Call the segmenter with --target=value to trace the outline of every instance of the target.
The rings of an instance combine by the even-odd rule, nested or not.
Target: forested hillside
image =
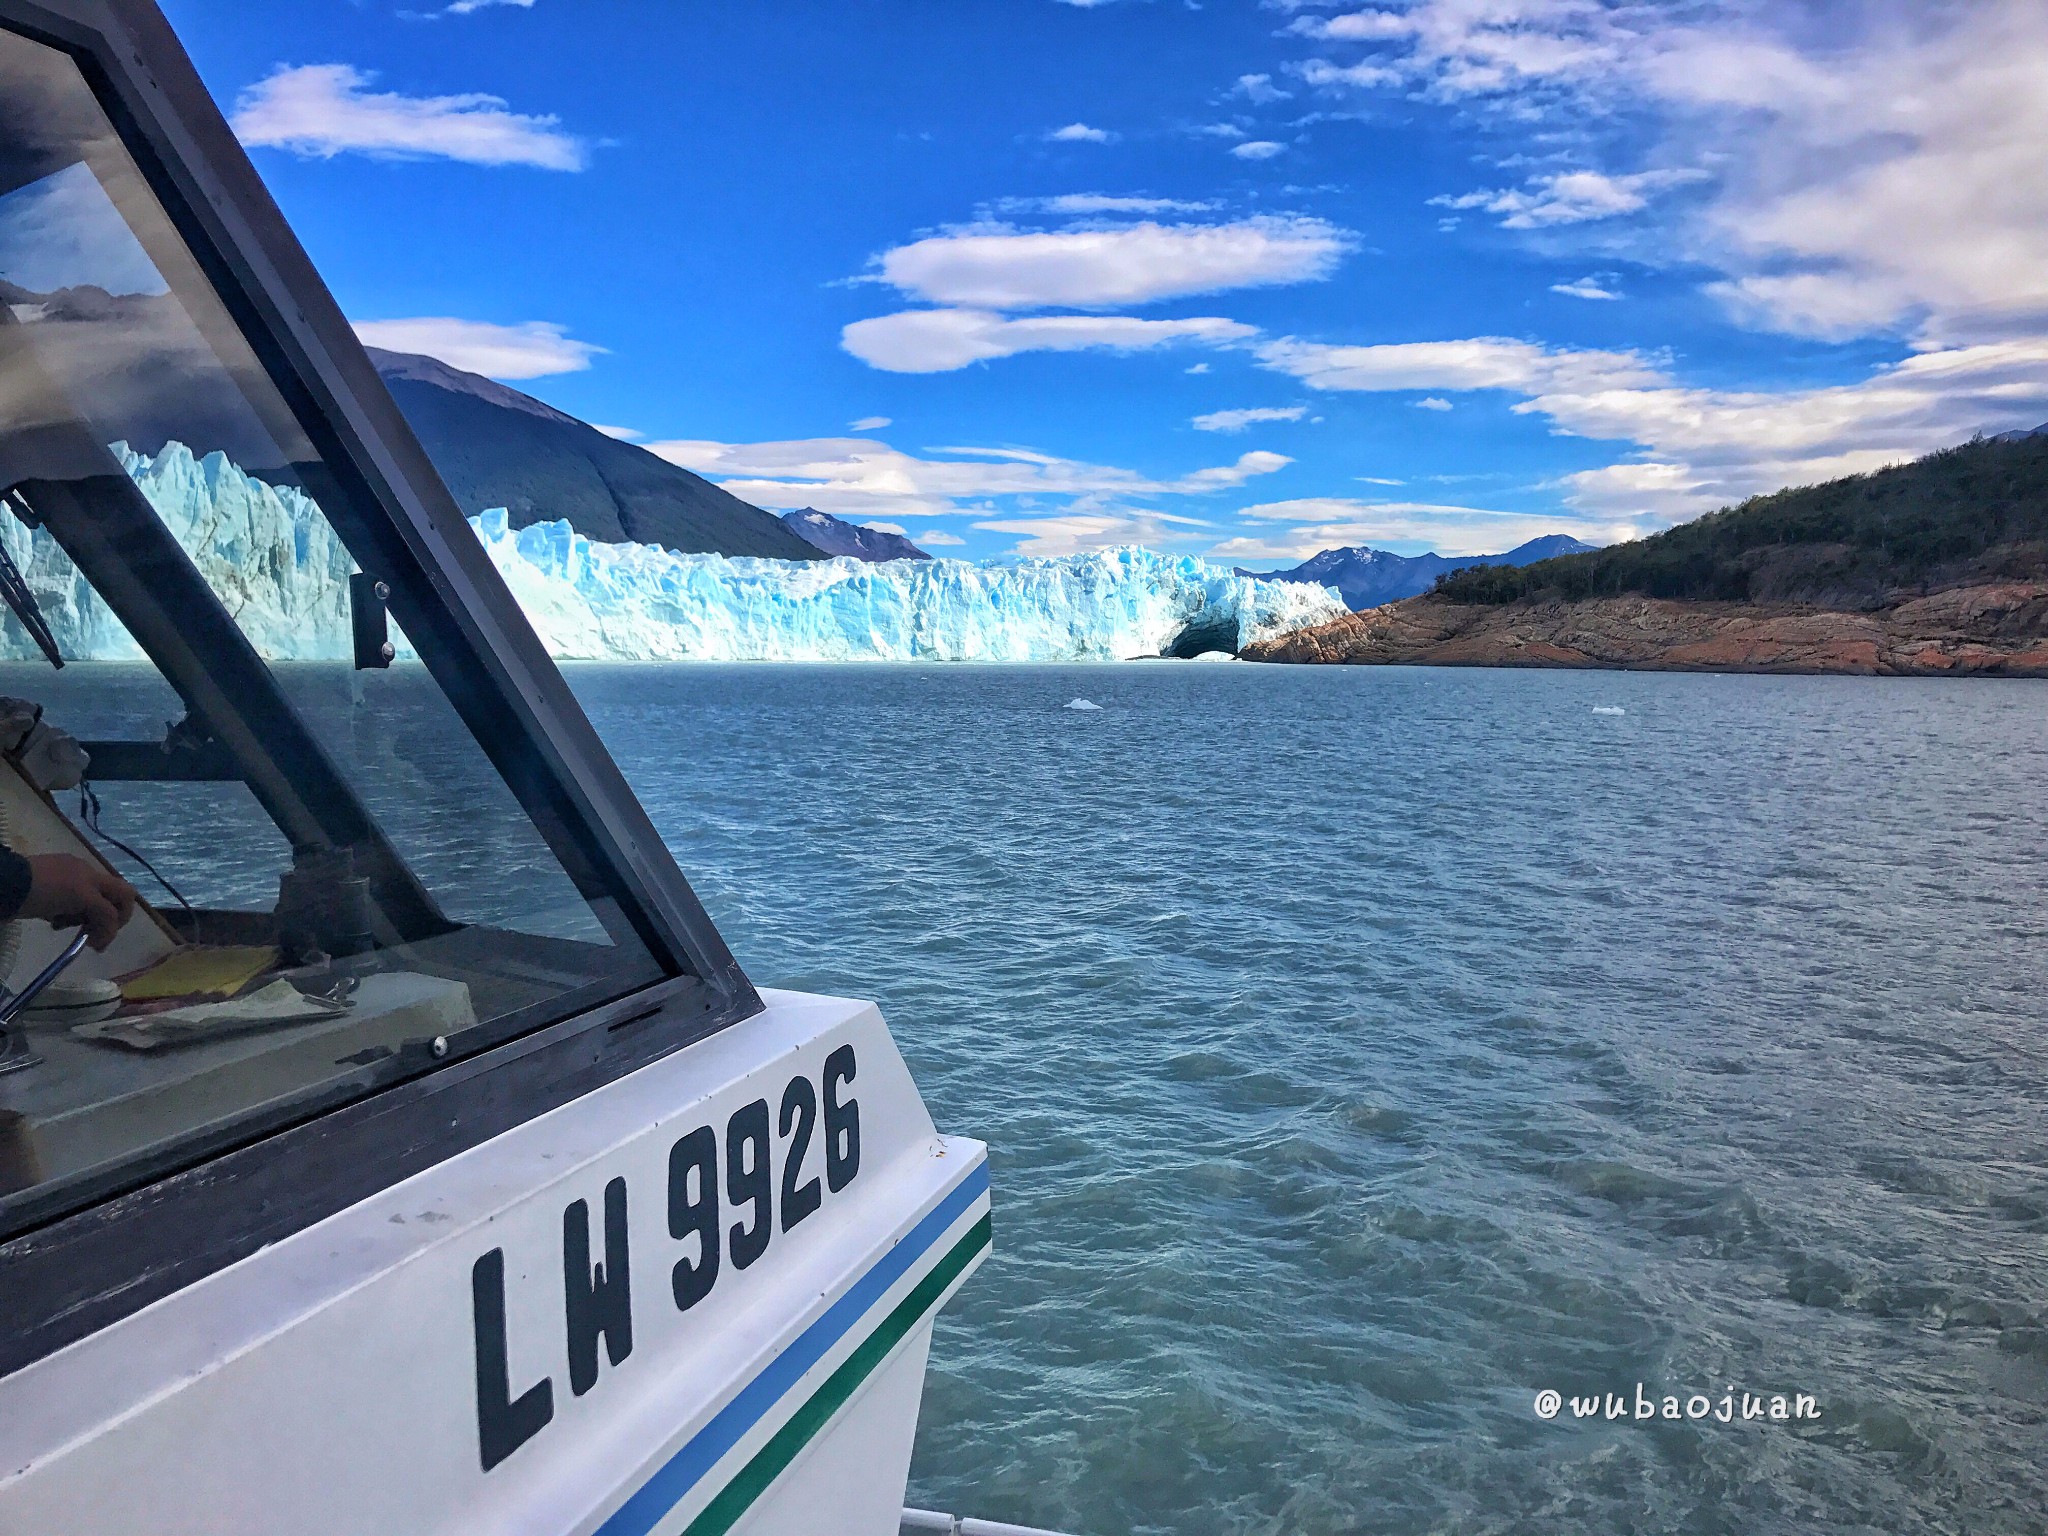
[[[1457,604],[1504,604],[1527,600],[1570,601],[1629,594],[1670,599],[1806,603],[1866,611],[1959,584],[2048,578],[2048,432],[2012,440],[1981,439],[1882,471],[1757,497],[1648,538],[1520,567],[1476,566],[1440,577],[1434,592]]]

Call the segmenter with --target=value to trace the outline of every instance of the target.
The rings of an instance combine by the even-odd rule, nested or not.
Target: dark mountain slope
[[[506,386],[427,357],[370,348],[370,355],[458,502],[470,516],[490,507],[507,507],[513,527],[563,519],[593,541],[654,543],[675,550],[810,561],[822,554],[776,518],[689,472]]]
[[[864,527],[813,509],[806,508],[783,513],[782,521],[808,543],[829,556],[846,556],[877,563],[901,559],[930,560],[931,556],[901,535]]]

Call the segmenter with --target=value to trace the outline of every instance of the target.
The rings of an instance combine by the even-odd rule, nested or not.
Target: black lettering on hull
[[[616,1368],[632,1351],[632,1335],[626,1184],[622,1177],[608,1182],[604,1195],[605,1256],[602,1265],[591,1266],[588,1206],[581,1199],[568,1206],[563,1219],[563,1254],[569,1375],[573,1394],[581,1397],[598,1380],[597,1344],[602,1335],[610,1364]]]
[[[685,1313],[709,1296],[724,1274],[726,1283],[764,1258],[776,1228],[787,1234],[855,1180],[861,1167],[860,1107],[850,1088],[857,1076],[855,1048],[847,1042],[828,1053],[818,1083],[799,1073],[785,1084],[776,1117],[766,1097],[742,1105],[727,1118],[722,1139],[713,1125],[698,1126],[672,1144],[667,1158],[667,1235],[683,1246],[670,1269],[674,1305]],[[627,1182],[614,1176],[603,1189],[603,1261],[594,1264],[589,1202],[574,1200],[563,1212],[562,1240],[568,1385],[579,1399],[600,1381],[599,1342],[614,1369],[633,1352]],[[509,1374],[505,1255],[498,1247],[474,1261],[472,1283],[480,1460],[488,1473],[553,1421],[555,1401],[550,1375],[513,1397]],[[823,1142],[823,1176],[804,1177],[812,1142]]]
[[[472,1274],[473,1310],[480,1461],[487,1473],[540,1431],[553,1417],[552,1379],[545,1377],[514,1399],[510,1392],[503,1249],[496,1247],[475,1261]]]

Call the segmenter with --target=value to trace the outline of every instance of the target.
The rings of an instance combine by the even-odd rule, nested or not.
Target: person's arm
[[[16,916],[28,897],[33,880],[33,868],[28,859],[8,848],[0,847],[0,921],[9,920]]]
[[[134,911],[138,896],[131,884],[92,861],[69,854],[22,855],[0,847],[0,919],[41,918],[56,927],[84,927],[94,950],[105,950]]]

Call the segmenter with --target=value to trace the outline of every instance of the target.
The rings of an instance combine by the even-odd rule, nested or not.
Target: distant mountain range
[[[796,560],[820,559],[820,552],[774,515],[641,448],[614,438],[519,391],[429,357],[369,348],[369,355],[466,515],[504,506],[514,527],[561,519],[593,541],[653,543],[678,552],[706,552]]]
[[[877,563],[903,559],[930,560],[931,556],[903,536],[857,525],[814,509],[807,508],[783,513],[782,521],[808,543],[828,556],[846,556]]]
[[[1364,546],[1334,548],[1319,553],[1300,565],[1287,570],[1260,572],[1239,568],[1239,574],[1335,587],[1348,608],[1358,612],[1429,591],[1440,575],[1479,565],[1523,566],[1556,556],[1588,552],[1598,547],[1565,535],[1555,534],[1536,538],[1503,554],[1453,558],[1430,552],[1412,558]]]
[[[1875,472],[1758,496],[1645,538],[1520,566],[1471,567],[1449,576],[1429,593],[1322,624],[1246,650],[1247,659],[1276,661],[2048,677],[2048,430],[1988,436]]]

